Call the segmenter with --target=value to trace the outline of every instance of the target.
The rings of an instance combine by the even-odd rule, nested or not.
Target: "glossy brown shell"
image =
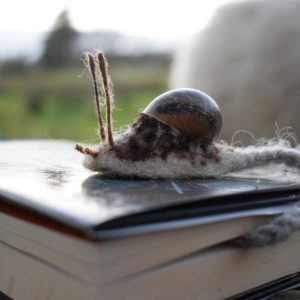
[[[222,124],[222,117],[219,106],[217,104],[210,96],[201,91],[193,89],[183,88],[185,89],[178,89],[169,91],[157,97],[144,109],[143,113],[148,115],[178,130],[183,133],[196,139],[203,143],[210,143],[220,132]]]

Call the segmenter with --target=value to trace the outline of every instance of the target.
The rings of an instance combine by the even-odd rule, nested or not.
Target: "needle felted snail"
[[[86,59],[93,81],[99,126],[100,144],[92,147],[84,147],[78,144],[75,149],[84,154],[84,166],[92,170],[115,176],[133,176],[147,178],[178,178],[201,177],[217,177],[229,173],[274,162],[281,163],[300,169],[300,147],[293,148],[286,143],[271,143],[260,146],[234,147],[222,142],[215,140],[221,130],[222,120],[220,109],[213,99],[201,91],[187,88],[172,90],[157,97],[145,108],[128,130],[121,134],[113,136],[111,111],[112,91],[105,56],[100,50],[94,57],[91,53],[86,53]],[[102,98],[99,94],[98,82],[101,78],[103,85],[103,91],[106,101],[106,129],[101,113]]]

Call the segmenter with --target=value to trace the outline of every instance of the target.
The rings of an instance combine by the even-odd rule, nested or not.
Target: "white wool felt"
[[[106,151],[102,145],[96,146],[93,150],[100,153],[95,157],[85,154],[84,163],[85,167],[94,171],[102,172],[111,176],[120,176],[148,178],[162,178],[167,179],[178,178],[194,178],[219,177],[229,173],[265,165],[272,163],[282,163],[290,167],[296,168],[300,169],[300,151],[299,147],[293,148],[287,143],[283,142],[278,142],[259,146],[237,147],[232,147],[225,144],[217,144],[219,151],[220,161],[206,159],[206,165],[202,163],[204,158],[203,149],[199,146],[196,150],[196,157],[192,163],[190,159],[179,159],[175,153],[170,153],[165,159],[158,157],[154,157],[138,161],[133,161],[117,158],[113,151]]]

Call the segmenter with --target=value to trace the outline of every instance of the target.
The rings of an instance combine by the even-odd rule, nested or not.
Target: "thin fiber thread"
[[[114,146],[112,119],[113,90],[111,80],[107,70],[108,64],[105,56],[103,51],[96,51],[98,52],[94,55],[88,52],[86,54],[85,65],[89,68],[92,78],[95,96],[96,109],[98,118],[99,127],[99,131],[100,141],[106,141],[106,138],[104,125],[103,118],[101,113],[101,109],[103,102],[102,98],[104,96],[106,101],[106,122],[108,143],[111,150]],[[76,150],[82,149],[80,145],[76,146]],[[103,91],[102,92],[102,97],[99,94],[99,90]]]
[[[93,55],[89,53],[86,53],[86,65],[89,67],[92,78],[94,90],[96,107],[98,119],[99,127],[99,134],[101,139],[99,140],[105,141],[106,138],[105,135],[103,120],[101,112],[101,98],[99,94],[97,82],[96,69],[96,67]]]
[[[98,50],[97,55],[98,59],[99,67],[101,73],[106,101],[106,119],[107,127],[108,141],[111,149],[112,147],[113,149],[114,143],[112,131],[113,130],[112,125],[112,114],[111,110],[112,98],[112,87],[110,78],[108,74],[107,67],[107,62],[103,52]]]

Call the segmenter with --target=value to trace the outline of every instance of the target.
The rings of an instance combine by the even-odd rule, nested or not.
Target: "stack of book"
[[[1,206],[0,231],[0,290],[2,294],[14,299],[167,299],[222,299],[230,297],[240,299],[261,299],[276,292],[299,284],[300,260],[300,233],[296,233],[285,242],[263,248],[243,249],[232,246],[229,241],[241,236],[282,213],[291,211],[300,198],[300,185],[295,174],[285,178],[259,179],[240,174],[218,179],[166,180],[152,180],[107,178],[84,169],[81,165],[82,156],[73,150],[74,143],[65,141],[8,141],[0,143],[0,202]]]

